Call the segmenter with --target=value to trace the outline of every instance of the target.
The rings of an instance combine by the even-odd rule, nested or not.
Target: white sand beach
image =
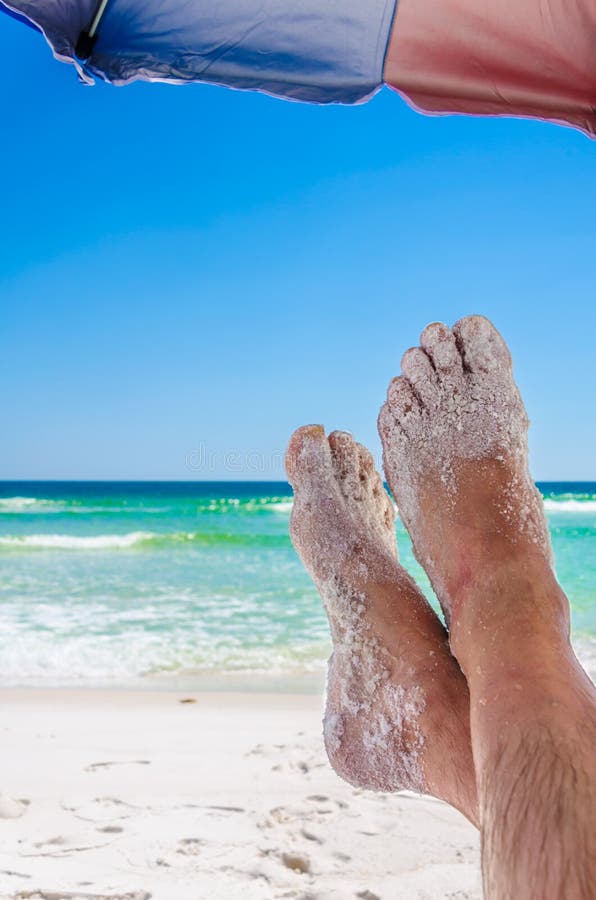
[[[172,691],[28,690],[2,690],[2,769],[0,787],[0,898],[11,898],[115,898],[131,900],[266,900],[270,898],[400,900],[481,898],[477,832],[462,816],[441,802],[408,794],[385,796],[355,790],[337,778],[326,761],[321,739],[321,699],[312,695],[214,692],[185,694]]]

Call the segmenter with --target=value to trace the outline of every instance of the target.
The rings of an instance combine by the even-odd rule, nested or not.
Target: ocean
[[[320,684],[330,646],[326,621],[319,597],[289,542],[288,527],[292,501],[291,489],[286,482],[150,482],[0,482],[0,686],[166,686],[178,687],[266,685],[274,689],[289,683]],[[596,667],[596,553],[596,483],[540,483],[557,560],[557,576],[571,600],[574,644],[593,675]],[[429,583],[412,555],[409,537],[398,519],[397,530],[401,560],[431,598]]]

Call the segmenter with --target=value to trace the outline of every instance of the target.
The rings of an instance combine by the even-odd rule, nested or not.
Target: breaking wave
[[[98,499],[90,504],[79,499],[49,499],[21,496],[0,498],[0,515],[36,514],[45,515],[57,514],[68,515],[109,515],[128,514],[155,515],[173,513],[227,513],[236,511],[240,513],[263,512],[290,513],[292,506],[292,499],[287,497],[267,496],[248,498],[223,497],[215,498],[188,498],[178,499],[166,506],[147,505],[137,500],[114,498]]]
[[[576,499],[574,498],[562,499],[544,498],[544,507],[547,512],[585,513],[592,513],[596,512],[596,499]]]
[[[286,546],[290,540],[285,534],[279,535],[206,532],[182,532],[160,533],[139,531],[122,534],[107,534],[79,536],[64,534],[37,534],[0,536],[0,552],[15,551],[58,550],[71,551],[99,551],[166,548],[178,545],[191,544],[207,546],[222,545],[231,545]]]

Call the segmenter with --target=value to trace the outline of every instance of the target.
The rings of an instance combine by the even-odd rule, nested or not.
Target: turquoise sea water
[[[246,680],[265,677],[281,683],[284,678],[322,672],[330,648],[325,617],[317,594],[293,550],[287,532],[293,496],[287,483],[146,483],[0,482],[0,685],[107,685],[146,684],[156,677],[167,683],[233,675]],[[596,553],[596,483],[540,483],[557,559],[557,573],[572,602],[574,639],[581,655],[592,670],[596,659]],[[428,583],[412,555],[407,534],[398,521],[400,558],[428,592]]]

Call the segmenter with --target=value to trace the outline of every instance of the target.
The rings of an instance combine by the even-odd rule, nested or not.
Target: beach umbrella
[[[551,0],[546,17],[540,4],[529,0],[327,0],[0,0],[0,9],[41,30],[57,59],[74,64],[82,81],[91,84],[96,77],[120,86],[137,80],[177,83],[208,82],[309,102],[360,103],[374,94],[385,81],[420,111],[531,116],[571,124],[592,135],[596,133],[596,68],[593,61],[596,38],[596,3],[592,0]]]

